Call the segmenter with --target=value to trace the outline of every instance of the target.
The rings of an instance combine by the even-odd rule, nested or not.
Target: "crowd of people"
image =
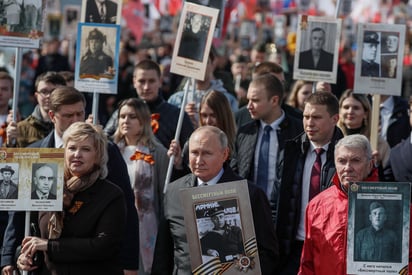
[[[42,56],[34,63],[32,52],[25,55],[20,82],[32,100],[31,105],[19,105],[18,115],[12,119],[9,104],[13,97],[13,74],[0,71],[0,138],[3,147],[64,148],[63,212],[31,212],[29,237],[24,235],[25,221],[23,212],[0,212],[0,234],[2,245],[0,260],[2,274],[11,275],[16,269],[28,271],[32,274],[192,274],[187,229],[184,220],[184,212],[179,192],[183,188],[198,188],[246,178],[262,274],[300,275],[313,274],[346,274],[347,252],[348,190],[351,181],[411,181],[412,123],[412,101],[406,82],[400,96],[381,95],[379,133],[371,133],[371,97],[353,91],[354,54],[347,45],[342,45],[337,72],[337,84],[292,80],[293,53],[268,41],[259,41],[250,47],[240,47],[229,53],[213,45],[208,58],[204,80],[196,80],[183,107],[183,92],[191,82],[189,78],[169,73],[173,46],[164,44],[148,47],[123,41],[119,63],[118,91],[116,95],[101,95],[97,123],[92,123],[90,95],[73,88],[73,74],[68,57],[58,51],[55,40],[45,43]],[[397,237],[389,227],[393,218],[381,202],[371,202],[368,209],[371,225],[356,232],[356,259],[368,261],[372,258],[390,262],[399,259],[403,248],[395,245]],[[225,218],[225,209],[219,208],[208,216],[213,227],[201,241],[204,254],[227,262],[244,252],[240,227],[231,225]],[[325,31],[319,28],[310,32],[316,42],[308,52],[301,52],[299,68],[309,66],[313,70],[332,70],[331,54],[323,50]],[[37,189],[31,194],[33,198],[57,199],[52,187],[55,171],[48,164],[39,164],[33,173],[33,183]],[[5,166],[0,169],[0,199],[14,199],[10,195],[18,192],[18,183],[12,181],[13,167]],[[380,234],[391,250],[378,247],[379,257],[371,252],[370,234]],[[224,240],[230,233],[236,246],[223,256],[222,244],[206,240],[215,235]],[[171,183],[163,194],[169,159],[174,156]],[[364,42],[377,48],[375,33],[366,33]],[[175,139],[181,107],[185,110],[179,138]],[[371,148],[370,138],[378,134],[378,148]],[[196,60],[200,53],[192,57],[189,48],[180,54]],[[388,50],[396,37],[388,33]],[[286,56],[289,66],[287,71],[281,59]],[[365,66],[365,75],[377,75]],[[89,39],[99,38],[100,33],[91,33]],[[385,217],[378,225],[376,214]]]

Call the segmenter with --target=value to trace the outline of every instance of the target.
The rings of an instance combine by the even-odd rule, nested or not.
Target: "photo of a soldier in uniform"
[[[361,76],[370,77],[380,77],[380,68],[379,64],[376,59],[378,55],[378,47],[380,43],[379,36],[378,32],[372,31],[364,31],[363,44],[362,56],[361,71]]]
[[[200,62],[203,61],[204,54],[210,26],[211,18],[197,13],[188,12],[186,17],[185,24],[184,28],[182,32],[180,44],[177,55],[181,57],[190,59],[195,60]]]
[[[86,41],[86,50],[85,54],[81,57],[80,64],[80,76],[85,75],[98,75],[106,73],[110,74],[113,69],[113,58],[109,55],[104,52],[103,47],[107,42],[107,37],[97,28],[93,28],[88,34]]]
[[[34,163],[32,168],[33,174],[33,180],[32,178],[33,187],[31,195],[31,199],[50,200],[56,200],[56,194],[52,190],[53,187],[56,188],[56,172],[57,168],[56,164],[48,163]]]
[[[355,240],[354,260],[357,261],[390,262],[401,262],[400,244],[396,232],[387,226],[388,214],[387,209],[382,201],[372,201],[369,205],[369,213],[368,217],[369,221],[369,225],[361,229],[356,233]]]
[[[0,181],[0,199],[17,199],[18,197],[18,185],[17,183],[13,181],[13,176],[14,178],[16,172],[16,168],[13,168],[11,164],[5,164],[4,166],[0,166],[0,176],[1,174]]]
[[[239,226],[229,224],[228,219],[225,213],[225,209],[220,204],[209,211],[209,215],[210,219],[213,224],[213,228],[207,231],[200,240],[202,253],[204,256],[219,257],[221,262],[230,262],[237,258],[239,254],[244,254],[244,249],[242,231]]]
[[[87,0],[86,7],[84,22],[97,23],[116,24],[117,20],[117,9],[118,7],[117,2],[109,0]]]

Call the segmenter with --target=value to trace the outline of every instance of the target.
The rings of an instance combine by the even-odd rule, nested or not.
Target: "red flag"
[[[122,11],[122,15],[126,22],[127,27],[128,27],[134,36],[137,44],[139,44],[143,36],[144,22],[144,8],[140,0],[135,0],[133,1],[131,0],[126,2],[123,6]]]
[[[227,30],[228,23],[229,23],[232,11],[236,9],[238,4],[239,4],[240,0],[228,0],[226,3],[224,11],[224,17],[222,29],[221,37],[225,37]]]
[[[174,16],[178,14],[182,7],[182,0],[169,0],[169,14],[172,16]]]
[[[243,3],[245,7],[245,19],[252,20],[256,19],[255,18],[255,14],[256,10],[257,0],[242,0]]]

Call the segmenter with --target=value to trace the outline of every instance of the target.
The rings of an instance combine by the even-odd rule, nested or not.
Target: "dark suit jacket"
[[[299,64],[298,68],[301,69],[315,70],[326,71],[332,71],[333,69],[333,54],[330,53],[323,50],[321,50],[320,57],[317,66],[315,67],[312,53],[311,49],[307,51],[301,52],[299,56]]]
[[[180,195],[179,190],[182,188],[195,187],[197,184],[197,179],[193,174],[189,174],[168,185],[168,190],[165,196],[165,215],[160,222],[152,270],[152,275],[162,274],[167,275],[173,274],[174,269],[178,274],[190,274],[191,270],[189,251],[187,240],[182,206],[180,202]],[[277,239],[271,219],[271,213],[269,204],[265,194],[262,190],[253,184],[248,183],[250,201],[252,210],[253,218],[262,274],[266,275],[271,275],[276,274],[276,270],[278,259],[278,244]],[[229,166],[225,165],[223,174],[218,183],[233,181],[242,179],[231,170]]]
[[[117,146],[110,142],[108,145],[108,152],[109,158],[108,165],[108,174],[107,179],[120,187],[124,193],[127,211],[127,216],[126,218],[127,224],[125,231],[120,261],[124,269],[137,270],[138,268],[139,249],[138,215],[134,203],[134,196],[127,171],[127,167]],[[14,252],[24,236],[24,212],[11,212],[5,234],[3,243],[2,258],[1,266],[10,264],[14,264]],[[54,129],[50,134],[43,139],[31,144],[29,147],[34,148],[55,148]]]
[[[110,1],[105,0],[106,6],[106,17],[104,21],[101,20],[100,12],[99,11],[94,0],[88,0],[87,2],[86,9],[85,22],[101,23],[105,23],[116,24],[117,10],[117,4]]]
[[[34,190],[31,194],[31,199],[36,200],[40,199],[35,191]],[[56,195],[55,195],[50,192],[47,199],[50,200],[54,200],[56,199]]]
[[[11,181],[10,184],[8,193],[6,198],[4,199],[17,199],[18,197],[18,188],[17,184],[16,184]],[[0,180],[0,186],[3,182],[3,180]]]

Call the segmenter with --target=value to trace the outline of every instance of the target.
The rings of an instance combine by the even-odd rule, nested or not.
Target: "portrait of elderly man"
[[[107,43],[107,37],[99,29],[95,28],[89,32],[86,42],[87,49],[84,55],[82,56],[80,64],[80,75],[86,74],[97,75],[110,71],[113,66],[113,58],[104,52],[103,45]]]
[[[187,12],[187,19],[182,33],[179,50],[178,51],[178,56],[198,61],[200,62],[203,61],[204,53],[206,46],[209,28],[208,24],[205,22],[210,22],[210,18],[197,13]]]
[[[378,53],[378,45],[380,44],[379,39],[379,34],[374,31],[365,31],[363,41],[362,59],[361,66],[361,76],[370,77],[380,77],[380,68],[379,64],[376,60]]]
[[[33,190],[31,194],[31,199],[52,200],[56,200],[56,195],[51,192],[52,187],[56,180],[55,173],[55,169],[49,164],[37,164],[33,164],[33,169],[34,173],[33,178]]]
[[[225,216],[224,208],[220,206],[212,209],[210,214],[210,218],[214,226],[212,230],[208,231],[201,239],[202,254],[208,256],[219,257],[221,262],[227,262],[232,261],[240,254],[244,254],[244,248],[243,243],[242,232],[241,228],[237,226],[233,226],[227,223]]]
[[[382,46],[382,52],[383,54],[387,53],[394,54],[398,52],[399,40],[399,33],[395,32],[383,32],[382,35],[383,36],[382,41],[383,41]]]
[[[310,43],[311,49],[304,51],[299,54],[299,64],[298,68],[301,69],[315,70],[326,71],[333,71],[333,54],[326,51],[323,48],[325,44],[326,35],[324,28],[316,27],[311,30],[310,39]]]
[[[369,204],[369,216],[370,226],[362,229],[356,233],[354,259],[356,261],[394,262],[399,262],[401,261],[398,238],[396,232],[384,226],[387,221],[388,215],[383,202],[374,201]]]
[[[0,199],[17,199],[18,197],[18,185],[12,181],[12,178],[15,173],[15,171],[11,166],[6,164],[4,167],[0,168],[1,179],[0,180]]]
[[[100,23],[116,24],[117,18],[117,2],[109,0],[87,0],[86,7],[86,11],[84,20],[85,22]]]
[[[373,164],[371,145],[365,135],[353,134],[340,139],[335,146],[334,157],[336,172],[332,180],[333,185],[320,193],[310,201],[306,209],[305,224],[305,238],[303,246],[299,271],[298,275],[315,274],[323,274],[346,275],[346,262],[347,248],[346,244],[347,236],[348,208],[348,190],[350,182],[371,181],[378,181],[378,173]]]

